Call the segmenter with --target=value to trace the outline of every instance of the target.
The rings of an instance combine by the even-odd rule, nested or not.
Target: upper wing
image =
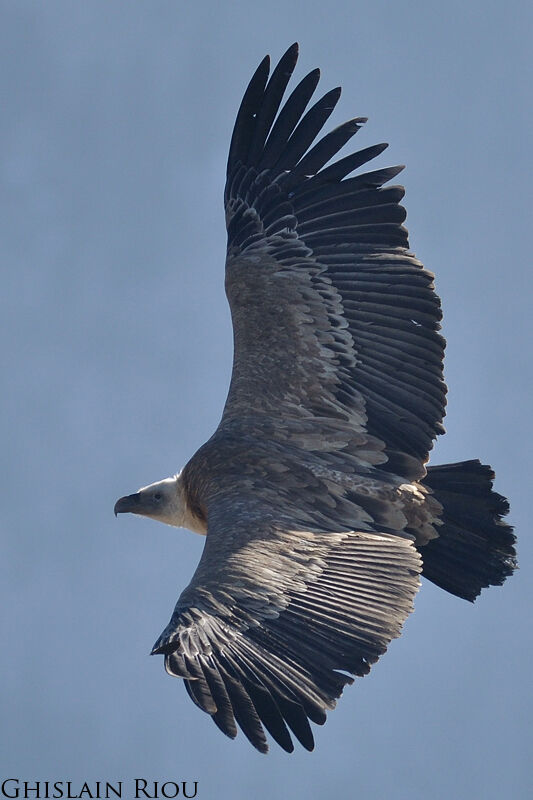
[[[370,463],[384,462],[384,469],[412,480],[421,476],[435,436],[442,431],[446,389],[442,375],[444,340],[439,334],[440,302],[433,289],[432,275],[409,253],[401,187],[381,188],[402,169],[396,166],[346,178],[351,172],[383,151],[385,144],[369,147],[325,166],[365,120],[351,119],[311,145],[336,104],[341,89],[330,91],[304,114],[320,75],[316,69],[301,81],[277,113],[297,57],[296,44],[287,51],[269,78],[269,57],[262,62],[248,86],[237,117],[229,154],[225,199],[228,233],[226,288],[232,312],[235,346],[233,376],[224,413],[224,421],[258,413],[286,420],[307,418],[315,421],[315,432],[337,420],[341,429],[370,434],[363,447],[375,451]]]
[[[262,490],[263,478],[240,482],[238,489],[218,489],[208,504],[209,531],[201,561],[189,587],[182,593],[169,624],[153,648],[153,653],[164,653],[167,673],[183,678],[191,699],[212,717],[221,730],[233,739],[239,725],[252,744],[263,753],[268,749],[264,729],[288,752],[294,750],[289,729],[308,750],[315,746],[309,720],[321,725],[346,684],[354,680],[348,673],[364,676],[399,631],[410,610],[419,582],[420,558],[411,540],[373,532],[324,533],[306,529],[284,508],[282,512],[270,503]]]

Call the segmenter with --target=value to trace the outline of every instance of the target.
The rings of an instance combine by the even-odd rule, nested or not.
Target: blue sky
[[[526,797],[531,760],[531,539],[529,532],[532,373],[530,365],[531,106],[527,91],[532,14],[525,2],[297,3],[129,2],[18,2],[1,2],[0,134],[2,275],[3,479],[0,618],[2,623],[0,776],[34,780],[198,780],[200,798],[317,798],[332,794],[392,800]],[[503,587],[486,591],[473,607],[425,583],[403,633],[369,676],[348,689],[323,729],[316,729],[316,752],[256,754],[242,735],[232,743],[189,700],[181,684],[165,675],[161,660],[147,655],[199,560],[202,539],[137,518],[113,518],[115,498],[178,470],[218,425],[231,369],[231,327],[223,289],[225,238],[222,203],[225,163],[234,116],[249,76],[267,51],[276,59],[296,39],[302,47],[298,76],[320,65],[323,91],[341,83],[344,91],[331,125],[358,114],[371,118],[357,137],[356,147],[390,141],[380,165],[403,163],[411,247],[432,272],[443,301],[449,395],[447,434],[436,443],[434,464],[477,457],[495,466],[498,490],[510,498],[522,569]]]

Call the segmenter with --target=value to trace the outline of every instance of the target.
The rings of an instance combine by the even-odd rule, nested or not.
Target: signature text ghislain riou
[[[105,781],[97,781],[78,783],[68,780],[48,781],[27,781],[14,778],[5,778],[0,785],[0,797],[10,800],[66,800],[114,800],[118,798],[134,798],[134,800],[175,800],[175,798],[197,798],[198,781],[158,781],[135,778],[132,783],[126,786],[124,781],[109,782]]]

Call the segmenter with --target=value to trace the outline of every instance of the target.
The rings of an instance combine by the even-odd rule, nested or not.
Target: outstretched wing
[[[354,681],[351,675],[365,675],[399,630],[410,609],[419,584],[420,558],[410,539],[372,532],[323,533],[302,528],[297,521],[265,501],[260,485],[219,490],[208,504],[209,530],[202,558],[192,581],[180,597],[170,622],[152,651],[164,654],[167,673],[183,678],[190,697],[232,739],[239,726],[258,751],[267,752],[266,729],[284,750],[294,750],[290,732],[310,751],[315,745],[309,721],[322,725],[346,684]]]
[[[384,187],[402,168],[391,167],[348,177],[353,171],[384,151],[385,143],[369,147],[325,166],[366,120],[358,118],[346,122],[312,145],[339,98],[340,89],[331,90],[304,114],[319,79],[318,69],[304,78],[278,110],[298,56],[296,44],[287,51],[269,78],[269,58],[265,58],[252,78],[238,113],[229,154],[225,199],[228,233],[226,288],[232,312],[235,346],[233,376],[222,422],[258,414],[283,420],[312,419],[315,433],[337,421],[342,430],[369,434],[362,448],[375,451],[369,462],[410,480],[421,477],[435,436],[442,431],[446,389],[442,375],[444,340],[439,334],[440,302],[433,289],[432,275],[409,253],[401,186]]]

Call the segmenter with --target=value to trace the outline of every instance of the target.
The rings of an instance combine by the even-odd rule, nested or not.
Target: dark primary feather
[[[243,159],[255,162],[260,158],[263,152],[266,140],[277,112],[288,82],[295,67],[298,55],[298,47],[294,44],[284,55],[274,70],[266,88],[259,107],[256,112],[254,138],[253,143]]]
[[[250,131],[255,128],[257,112],[262,101],[270,67],[270,59],[266,55],[254,74],[243,97],[237,116],[230,145],[228,164],[246,161],[250,145]]]
[[[258,171],[272,168],[282,153],[284,147],[307,105],[318,83],[320,76],[320,71],[316,68],[302,80],[289,97],[279,114],[270,133],[262,155],[258,163]],[[228,170],[231,164],[228,160]]]

